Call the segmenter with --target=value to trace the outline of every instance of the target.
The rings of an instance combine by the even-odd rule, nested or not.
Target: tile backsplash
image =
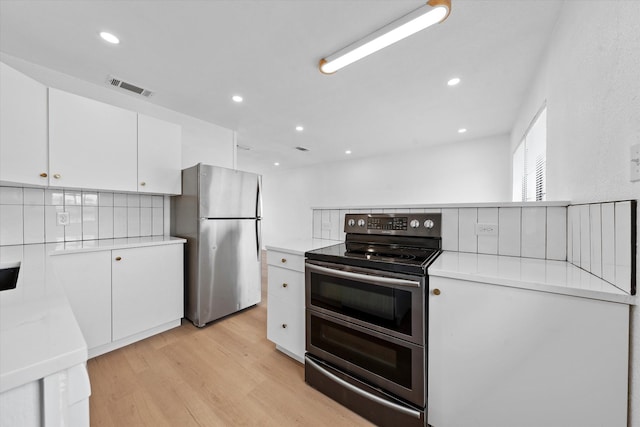
[[[0,186],[0,246],[8,245],[72,241],[161,235],[165,234],[165,214],[166,196],[58,189],[29,188]],[[57,216],[59,212],[66,212],[69,216],[69,225],[58,225]]]

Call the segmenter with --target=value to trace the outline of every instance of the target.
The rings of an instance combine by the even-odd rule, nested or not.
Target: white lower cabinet
[[[80,253],[62,254],[49,257],[50,270],[64,287],[68,299],[86,342],[91,358],[179,325],[183,314],[183,244],[178,244],[163,245]]]
[[[627,426],[627,413],[629,314],[629,305],[440,277],[429,276],[428,423],[434,427],[466,426],[483,427],[506,427]]]
[[[299,256],[270,251],[268,255],[268,299],[267,322],[267,338],[276,344],[277,349],[303,363],[305,348],[305,301],[304,264],[288,261],[299,260]]]

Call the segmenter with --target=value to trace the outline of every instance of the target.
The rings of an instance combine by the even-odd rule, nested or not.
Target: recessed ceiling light
[[[461,79],[457,77],[451,79],[447,82],[448,86],[454,86],[460,83]]]
[[[463,133],[467,132],[467,129],[465,128],[460,128],[459,130],[458,128],[458,133]]]
[[[350,154],[353,152],[351,150],[347,150],[346,149],[345,154]]]
[[[302,126],[296,126],[296,131],[303,131],[304,129],[304,127]]]
[[[278,162],[274,162],[274,166],[278,166],[281,164]]]
[[[232,95],[232,100],[237,103],[241,103],[243,101],[243,97],[239,95],[234,95],[233,97]]]
[[[115,44],[119,44],[120,40],[114,35],[110,33],[106,32],[100,32],[100,37],[104,40],[110,43]]]

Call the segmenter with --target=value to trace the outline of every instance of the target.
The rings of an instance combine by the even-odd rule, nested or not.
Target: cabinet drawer
[[[267,338],[274,343],[297,356],[301,361],[304,356],[305,340],[304,307],[292,307],[285,301],[270,294],[269,301],[267,332]]]
[[[304,306],[304,273],[273,266],[268,266],[268,292],[270,296],[275,296],[284,300],[288,303],[291,304]]]
[[[302,272],[304,272],[304,256],[300,255],[296,255],[284,252],[273,251],[269,250],[267,253],[267,260],[269,265],[281,267]]]

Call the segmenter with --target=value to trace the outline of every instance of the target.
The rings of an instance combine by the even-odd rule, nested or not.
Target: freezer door
[[[187,307],[187,317],[199,326],[260,302],[261,298],[260,233],[259,220],[211,220],[201,219],[198,247],[198,274],[196,283],[188,283],[187,294],[196,292],[196,298],[187,297],[188,305],[195,303],[195,307]]]
[[[199,218],[255,218],[261,216],[261,202],[260,197],[261,175],[230,169],[200,164],[199,169]]]

